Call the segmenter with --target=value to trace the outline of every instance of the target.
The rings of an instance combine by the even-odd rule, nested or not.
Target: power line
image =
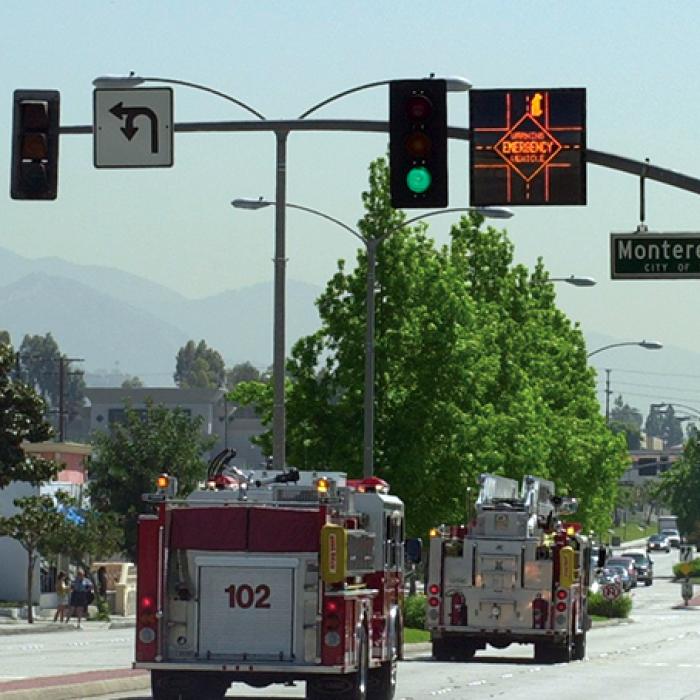
[[[689,378],[700,379],[700,375],[688,374],[674,373],[658,372],[643,370],[636,370],[625,368],[616,368],[612,367],[611,370],[615,372],[637,374],[666,377],[672,377]],[[603,367],[595,367],[599,371],[604,369]]]

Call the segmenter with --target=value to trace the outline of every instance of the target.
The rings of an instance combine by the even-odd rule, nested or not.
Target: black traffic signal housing
[[[60,93],[54,90],[16,90],[14,94],[13,107],[13,131],[11,173],[11,198],[19,200],[53,200],[57,198],[60,107]]]
[[[447,123],[446,81],[437,79],[391,81],[390,86],[390,109],[389,122],[390,144],[390,181],[391,203],[394,208],[442,208],[448,205]]]

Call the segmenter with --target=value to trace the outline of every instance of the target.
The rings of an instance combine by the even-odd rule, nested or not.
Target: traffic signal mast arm
[[[183,122],[174,124],[174,131],[178,133],[196,133],[305,131],[338,132],[389,133],[389,121],[365,120],[303,120],[213,121]],[[655,181],[696,194],[700,194],[700,179],[689,175],[622,156],[586,148],[586,163],[595,165]],[[77,125],[59,127],[59,135],[93,135],[93,125]],[[470,141],[470,128],[447,126],[447,137],[463,141]]]

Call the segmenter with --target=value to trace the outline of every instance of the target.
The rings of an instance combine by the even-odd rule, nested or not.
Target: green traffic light
[[[406,182],[408,189],[417,194],[421,194],[428,190],[432,182],[432,177],[429,171],[423,166],[411,168],[406,177]]]

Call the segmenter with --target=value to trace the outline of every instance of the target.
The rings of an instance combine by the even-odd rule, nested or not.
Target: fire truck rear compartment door
[[[204,565],[198,567],[199,585],[199,656],[205,658],[213,656],[282,661],[293,659],[293,640],[295,620],[295,572],[299,561],[288,557],[281,560],[241,559],[230,564]]]

